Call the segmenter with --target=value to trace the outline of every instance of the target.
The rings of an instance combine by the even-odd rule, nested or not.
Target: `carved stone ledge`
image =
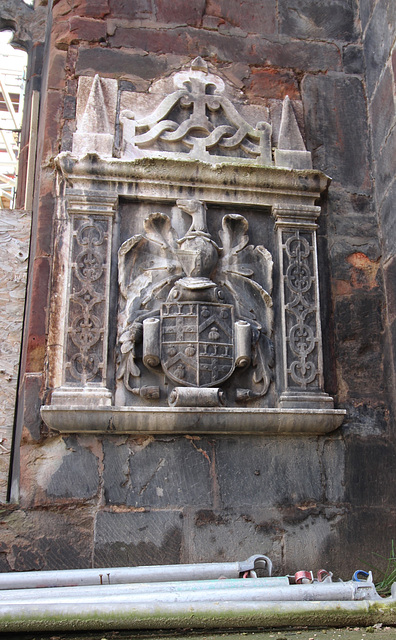
[[[273,434],[284,435],[319,435],[331,432],[340,426],[346,414],[346,410],[322,409],[283,409],[213,408],[166,408],[98,407],[89,408],[81,406],[60,407],[54,406],[44,406],[41,410],[42,417],[47,426],[61,433],[125,433],[133,435],[189,434],[228,435],[269,435]]]
[[[95,154],[89,154],[80,159],[67,152],[62,152],[55,160],[57,167],[70,186],[85,193],[102,191],[107,197],[113,194],[142,200],[154,198],[158,201],[190,197],[193,188],[196,197],[207,202],[273,206],[291,208],[303,206],[305,212],[329,185],[330,179],[323,172],[315,170],[295,170],[254,165],[248,160],[245,165],[242,158],[235,162],[219,163],[209,163],[194,159],[144,158],[130,160],[104,159]]]

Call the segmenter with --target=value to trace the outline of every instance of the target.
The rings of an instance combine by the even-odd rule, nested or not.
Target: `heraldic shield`
[[[166,303],[162,304],[161,311],[161,364],[167,376],[178,385],[197,387],[208,387],[220,384],[232,374],[235,366],[234,359],[234,322],[232,305],[191,301]]]

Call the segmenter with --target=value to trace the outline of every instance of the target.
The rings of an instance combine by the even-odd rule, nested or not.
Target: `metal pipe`
[[[373,600],[380,599],[376,591],[373,583],[361,583],[352,581],[331,583],[319,583],[270,587],[261,585],[262,579],[251,579],[252,587],[237,587],[249,581],[234,580],[237,585],[231,588],[221,588],[222,581],[218,581],[218,589],[208,588],[205,580],[198,584],[186,582],[181,589],[176,585],[167,583],[162,583],[162,590],[153,591],[145,585],[138,585],[141,589],[115,589],[111,587],[103,587],[93,586],[82,589],[77,587],[62,589],[61,595],[58,589],[46,589],[40,592],[34,591],[32,596],[31,590],[7,592],[4,599],[0,597],[0,607],[4,605],[13,604],[20,606],[34,602],[46,606],[59,604],[66,605],[93,605],[97,603],[117,604],[124,603],[134,604],[145,603],[170,603],[183,602],[187,605],[196,602],[247,602],[280,601],[284,602],[301,601],[344,601],[369,599]]]
[[[149,583],[141,583],[106,585],[94,585],[82,586],[33,589],[11,589],[0,591],[0,603],[9,601],[26,600],[36,601],[54,597],[60,599],[72,596],[77,599],[95,594],[98,601],[105,597],[116,597],[127,594],[131,602],[135,593],[143,593],[158,594],[158,598],[165,592],[174,592],[181,593],[187,591],[212,591],[221,592],[238,589],[241,593],[258,587],[271,588],[290,585],[287,575],[282,577],[260,578],[242,580],[236,579],[207,580]]]
[[[225,628],[237,628],[297,626],[342,626],[369,625],[377,623],[396,624],[396,601],[391,598],[386,601],[322,602],[257,602],[165,603],[153,602],[134,605],[97,603],[93,605],[70,604],[66,605],[59,604],[45,606],[30,604],[23,607],[11,604],[0,606],[0,627],[2,631],[15,632],[74,631],[130,629]]]
[[[270,559],[263,555],[256,554],[241,562],[163,565],[132,567],[121,567],[69,570],[8,573],[0,574],[0,590],[11,589],[91,585],[145,582],[166,582],[174,580],[183,581],[216,579],[220,577],[231,578],[238,578],[242,574],[248,571],[266,568],[270,577],[272,570],[272,563]]]

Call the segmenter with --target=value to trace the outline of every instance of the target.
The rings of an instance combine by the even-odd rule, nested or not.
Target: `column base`
[[[68,387],[64,386],[57,389],[52,393],[51,404],[57,406],[75,406],[86,407],[111,406],[112,402],[112,394],[110,390],[104,387]]]
[[[309,392],[288,391],[281,394],[279,400],[279,407],[289,409],[293,408],[322,409],[334,409],[334,401],[332,397],[323,392],[313,393],[314,392]]]

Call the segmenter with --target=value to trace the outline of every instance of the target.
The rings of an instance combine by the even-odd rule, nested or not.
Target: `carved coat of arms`
[[[123,317],[119,338],[120,358],[117,377],[132,394],[151,399],[160,398],[160,386],[142,386],[140,382],[143,370],[166,377],[172,390],[167,400],[177,406],[217,406],[227,402],[221,385],[237,371],[246,370],[246,388],[237,388],[235,401],[244,401],[266,394],[272,378],[273,355],[272,336],[272,257],[264,247],[249,244],[247,220],[240,214],[226,214],[222,220],[222,230],[218,233],[223,246],[217,244],[207,229],[206,204],[197,200],[177,200],[177,206],[192,218],[191,226],[183,237],[179,238],[168,216],[162,213],[152,213],[144,220],[144,233],[131,237],[119,248],[119,284],[124,303]]]

